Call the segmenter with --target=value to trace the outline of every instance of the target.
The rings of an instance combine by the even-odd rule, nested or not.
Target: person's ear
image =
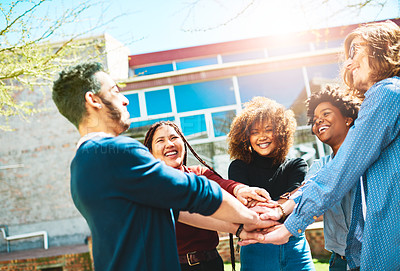
[[[345,118],[346,122],[346,126],[350,127],[353,121],[353,118],[349,117],[347,117]]]
[[[96,96],[93,92],[89,91],[85,93],[85,99],[89,106],[90,106],[97,109],[102,109],[102,105],[101,100],[97,95]]]

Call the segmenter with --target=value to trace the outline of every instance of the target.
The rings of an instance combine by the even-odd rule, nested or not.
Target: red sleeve
[[[189,171],[187,172],[192,172],[197,175],[200,176],[205,176],[205,177],[218,183],[221,187],[222,188],[228,192],[233,195],[233,191],[236,186],[242,184],[231,180],[229,180],[221,178],[208,168],[200,166],[192,166],[185,168]]]

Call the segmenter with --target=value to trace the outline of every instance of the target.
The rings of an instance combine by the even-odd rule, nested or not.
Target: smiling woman
[[[334,154],[336,154],[344,140],[350,127],[354,125],[354,120],[357,118],[359,106],[361,102],[355,97],[346,95],[337,89],[331,88],[328,86],[326,89],[318,93],[312,95],[307,102],[307,108],[308,124],[312,124],[312,133],[316,135],[323,143],[327,144],[331,147]]]
[[[357,98],[347,95],[341,90],[328,87],[318,93],[313,94],[307,101],[307,113],[309,124],[312,124],[312,131],[318,138],[322,142],[330,146],[333,154],[322,157],[314,162],[307,175],[306,179],[314,175],[337,154],[340,147],[344,141],[350,128],[353,124],[358,115],[360,104]],[[354,187],[347,193],[343,199],[324,213],[324,229],[325,249],[332,252],[330,263],[330,270],[347,270],[347,262],[345,257],[346,241],[347,233],[348,235],[356,188]],[[306,189],[306,186],[301,189]]]
[[[275,101],[262,97],[256,97],[244,104],[244,109],[233,121],[229,135],[229,153],[234,160],[229,167],[229,178],[248,185],[262,187],[269,192],[273,200],[278,200],[283,193],[291,192],[300,186],[306,173],[307,166],[304,160],[299,158],[287,159],[286,156],[293,142],[293,138],[296,127],[296,123],[293,112]],[[240,253],[242,270],[314,270],[309,246],[303,233],[300,237],[291,237],[288,243],[282,245],[262,244],[255,244],[242,247]],[[288,257],[281,257],[281,250],[286,252]],[[285,213],[283,207],[279,206],[283,218]]]
[[[175,123],[168,121],[161,121],[152,125],[146,134],[144,144],[149,150],[155,158],[162,160],[167,165],[184,172],[203,176],[216,182],[224,189],[235,196],[239,199],[245,192],[254,189],[252,193],[264,196],[253,199],[262,200],[269,197],[266,191],[258,188],[252,188],[242,184],[229,180],[225,180],[201,159],[186,140],[181,131]],[[181,270],[224,270],[222,259],[216,250],[219,240],[217,232],[198,228],[178,222],[176,224],[176,234],[179,258],[181,266]],[[193,154],[205,167],[199,166],[186,166],[187,154],[187,148],[189,148]],[[234,233],[239,225],[234,225]],[[180,214],[179,219],[185,214]]]

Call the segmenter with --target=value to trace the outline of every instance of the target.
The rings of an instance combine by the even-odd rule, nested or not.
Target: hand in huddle
[[[243,235],[243,239],[238,242],[239,245],[243,246],[256,243],[268,243],[272,244],[279,245],[287,243],[291,235],[292,235],[283,224],[279,224],[268,228],[269,229],[265,229],[261,232],[263,236],[263,237],[257,235],[258,239],[253,239],[244,237]]]
[[[243,204],[248,207],[252,207],[256,205],[259,202],[266,202],[270,200],[271,200],[269,193],[264,189],[263,188],[255,187],[250,187],[246,185],[240,185],[236,186],[233,192],[234,196]]]

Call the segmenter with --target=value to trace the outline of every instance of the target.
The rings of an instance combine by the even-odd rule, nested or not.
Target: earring
[[[349,126],[349,123],[346,122],[346,126]]]
[[[102,107],[102,105],[99,105],[98,108],[101,109]]]

